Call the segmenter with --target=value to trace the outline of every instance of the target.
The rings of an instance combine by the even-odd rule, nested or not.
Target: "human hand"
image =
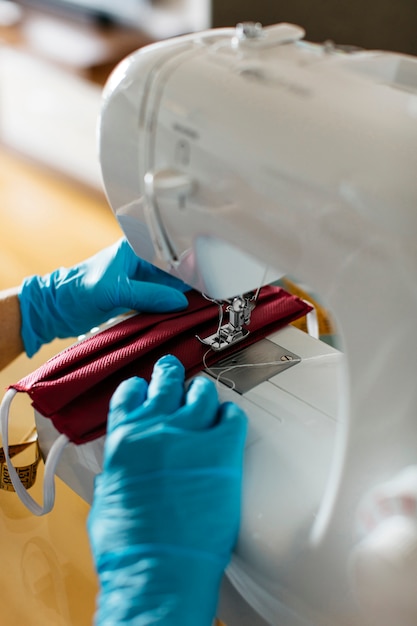
[[[219,586],[237,537],[239,526],[243,453],[247,418],[238,406],[231,403],[219,404],[214,383],[205,377],[196,377],[184,393],[184,368],[174,356],[165,356],[156,363],[150,384],[139,378],[130,379],[121,384],[111,399],[102,475],[96,478],[94,499],[88,523],[91,546],[101,586],[96,623],[100,625],[142,623],[169,626],[210,626],[215,615]]]
[[[163,312],[179,310],[187,307],[187,300],[182,292],[190,288],[187,285],[136,256],[126,239],[122,238],[118,242],[72,268],[61,268],[43,277],[37,276],[28,277],[22,283],[19,294],[22,323],[21,334],[26,352],[30,357],[44,344],[56,338],[74,337],[89,330],[110,318],[132,309],[142,312]]]

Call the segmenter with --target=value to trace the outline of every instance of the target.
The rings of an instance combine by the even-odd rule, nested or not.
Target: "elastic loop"
[[[303,300],[306,304],[312,307],[310,311],[307,313],[306,317],[307,333],[312,337],[316,339],[320,339],[319,322],[318,317],[317,310],[313,303],[306,300]]]
[[[17,472],[10,459],[8,437],[8,427],[9,421],[10,405],[14,397],[17,393],[15,389],[9,389],[6,393],[0,406],[0,424],[3,443],[3,448],[10,479],[17,494],[22,502],[30,512],[38,516],[44,515],[52,510],[55,500],[55,483],[54,479],[56,468],[62,452],[69,440],[67,436],[62,434],[55,440],[49,452],[45,465],[43,488],[43,506],[40,506],[30,495],[25,488],[19,477]]]

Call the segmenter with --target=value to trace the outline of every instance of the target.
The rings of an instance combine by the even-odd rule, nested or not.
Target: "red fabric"
[[[36,410],[42,415],[51,419],[58,431],[67,435],[71,441],[78,444],[92,440],[105,433],[109,400],[120,382],[132,376],[139,376],[149,381],[154,363],[164,354],[174,354],[182,362],[189,378],[204,369],[203,358],[209,347],[198,342],[196,335],[204,337],[216,332],[218,324],[218,307],[209,302],[196,292],[192,291],[187,294],[189,306],[185,311],[161,314],[138,314],[126,320],[68,348],[11,387],[19,391],[28,393]],[[271,333],[308,312],[310,308],[305,302],[277,287],[264,287],[261,291],[251,317],[250,332],[247,338],[225,352],[210,352],[205,361],[209,365]]]

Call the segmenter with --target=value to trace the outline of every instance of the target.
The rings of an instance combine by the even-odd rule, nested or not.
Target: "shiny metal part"
[[[252,311],[255,306],[255,296],[252,292],[244,295],[235,297],[230,304],[226,305],[226,311],[229,315],[229,322],[218,328],[217,332],[204,339],[197,337],[201,342],[209,346],[215,351],[219,351],[231,346],[242,340],[249,334],[249,330],[245,327],[249,325]]]
[[[265,381],[300,362],[301,358],[296,354],[277,344],[267,339],[262,339],[254,344],[226,357],[211,367],[206,369],[205,372],[239,393],[242,394]]]
[[[244,22],[242,23],[238,23],[236,27],[236,36],[238,40],[251,39],[260,38],[263,34],[263,28],[261,23],[257,22]]]

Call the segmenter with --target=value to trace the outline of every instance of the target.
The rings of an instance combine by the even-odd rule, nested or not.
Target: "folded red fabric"
[[[109,401],[119,383],[132,376],[139,376],[149,381],[154,363],[164,354],[173,354],[182,362],[189,378],[204,369],[203,358],[209,349],[197,339],[196,335],[204,337],[216,332],[218,325],[218,306],[208,301],[197,292],[191,290],[187,295],[189,307],[182,312],[159,314],[137,314],[70,347],[49,360],[35,371],[11,386],[18,391],[28,393],[36,410],[42,415],[51,419],[56,429],[77,444],[93,440],[105,433]],[[308,304],[278,287],[267,286],[260,290],[256,306],[252,312],[249,336],[227,351],[227,356],[268,335],[294,320],[307,314],[311,308]],[[225,357],[225,352],[210,351],[205,360],[208,366]]]

